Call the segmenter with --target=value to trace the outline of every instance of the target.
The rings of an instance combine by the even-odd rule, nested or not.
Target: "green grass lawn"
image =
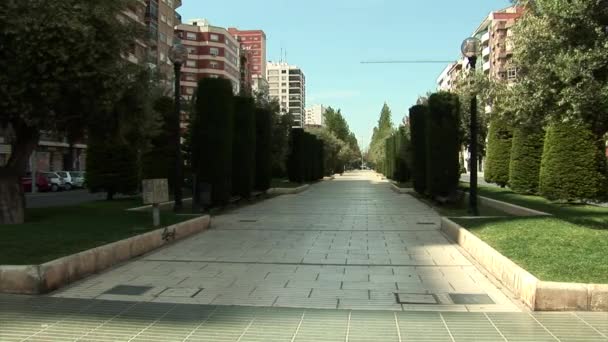
[[[537,196],[526,196],[516,194],[507,189],[481,187],[479,191],[480,195],[550,213],[554,217],[518,217],[477,219],[473,220],[461,218],[453,219],[503,254],[542,280],[548,281],[594,283],[608,283],[608,208],[583,205],[556,204]]]
[[[0,225],[0,265],[40,264],[54,259],[153,230],[151,212],[132,212],[125,209],[142,205],[140,199],[121,199],[112,201],[99,201],[86,203],[74,206],[64,207],[28,209],[26,213],[26,223],[19,225]],[[194,216],[179,216],[169,210],[161,212],[161,224],[168,225],[190,219]]]
[[[303,184],[292,182],[286,179],[274,178],[271,181],[271,188],[296,188],[302,186]]]

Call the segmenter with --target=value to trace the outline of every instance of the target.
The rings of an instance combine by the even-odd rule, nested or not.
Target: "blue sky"
[[[268,42],[267,60],[280,60],[281,48],[287,51],[287,62],[300,66],[306,75],[307,87],[307,105],[322,104],[341,109],[351,128],[355,133],[362,149],[368,145],[382,105],[386,101],[392,110],[394,124],[398,124],[419,96],[435,88],[435,81],[445,66],[440,64],[418,65],[394,64],[360,64],[365,60],[420,60],[454,60],[458,58],[460,42],[471,33],[489,12],[509,5],[508,0],[422,0],[241,0],[219,1],[183,0],[183,6],[178,10],[185,20],[196,18],[206,18],[215,26],[265,30]]]

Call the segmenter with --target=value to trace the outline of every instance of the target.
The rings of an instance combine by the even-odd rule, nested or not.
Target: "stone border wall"
[[[412,188],[402,188],[398,187],[395,183],[392,183],[391,186],[391,190],[399,194],[404,194],[413,193],[415,190]]]
[[[478,203],[481,205],[499,210],[512,215],[517,216],[552,216],[551,214],[536,210],[517,205],[502,201],[497,200],[482,196],[478,196]],[[465,200],[468,200],[469,195],[468,192],[463,192]]]
[[[487,244],[470,232],[448,218],[441,217],[441,230],[450,238],[468,252],[471,256],[531,309],[537,311],[608,311],[608,284],[588,284],[549,282],[541,281]]]
[[[173,225],[166,228],[168,232],[176,234],[170,239],[164,239],[165,228],[159,229],[67,256],[39,265],[24,265],[20,266],[0,265],[0,293],[27,294],[41,294],[50,292],[92,274],[102,271],[120,263],[142,255],[170,243],[174,240],[179,240],[203,231],[209,227],[210,221],[210,216],[202,216]]]
[[[297,194],[307,190],[310,186],[309,184],[305,184],[301,186],[296,188],[270,188],[265,192],[269,195],[280,195],[293,194]]]

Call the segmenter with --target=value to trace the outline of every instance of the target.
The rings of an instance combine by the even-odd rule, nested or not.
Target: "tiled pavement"
[[[316,341],[531,341],[608,341],[608,313],[482,313],[460,312],[401,312],[395,311],[299,309],[287,308],[228,306],[95,300],[91,299],[72,299],[53,297],[0,296],[0,341],[211,341]]]
[[[55,293],[57,297],[195,304],[263,306],[327,309],[358,309],[408,311],[520,311],[519,307],[486,278],[455,246],[449,243],[439,230],[439,216],[427,206],[410,196],[395,194],[385,182],[379,182],[372,173],[350,173],[333,181],[316,184],[304,193],[278,197],[213,218],[211,230],[84,281]],[[144,293],[122,294],[111,293],[114,286],[147,286]],[[483,295],[481,301],[463,297],[458,294]],[[397,293],[403,294],[399,303]]]
[[[608,313],[529,313],[503,293],[438,232],[439,218],[432,210],[407,195],[396,195],[369,173],[348,174],[332,182],[324,182],[299,195],[279,197],[214,218],[212,230],[80,282],[48,296],[35,297],[0,295],[0,341],[553,341],[608,341]],[[400,293],[405,304],[397,303],[396,293]]]

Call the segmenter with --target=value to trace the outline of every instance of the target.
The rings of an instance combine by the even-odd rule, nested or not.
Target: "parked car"
[[[42,174],[44,175],[49,179],[50,183],[50,190],[54,192],[59,191],[65,189],[65,181],[60,175],[55,172],[46,172]]]
[[[47,176],[41,173],[37,173],[36,176],[37,180],[36,183],[37,191],[45,192],[51,190],[51,183]],[[32,192],[32,175],[29,171],[21,180],[22,188],[24,192]]]
[[[84,187],[84,172],[76,171],[58,171],[57,174],[64,179],[64,190],[70,190],[73,188],[80,188]]]

